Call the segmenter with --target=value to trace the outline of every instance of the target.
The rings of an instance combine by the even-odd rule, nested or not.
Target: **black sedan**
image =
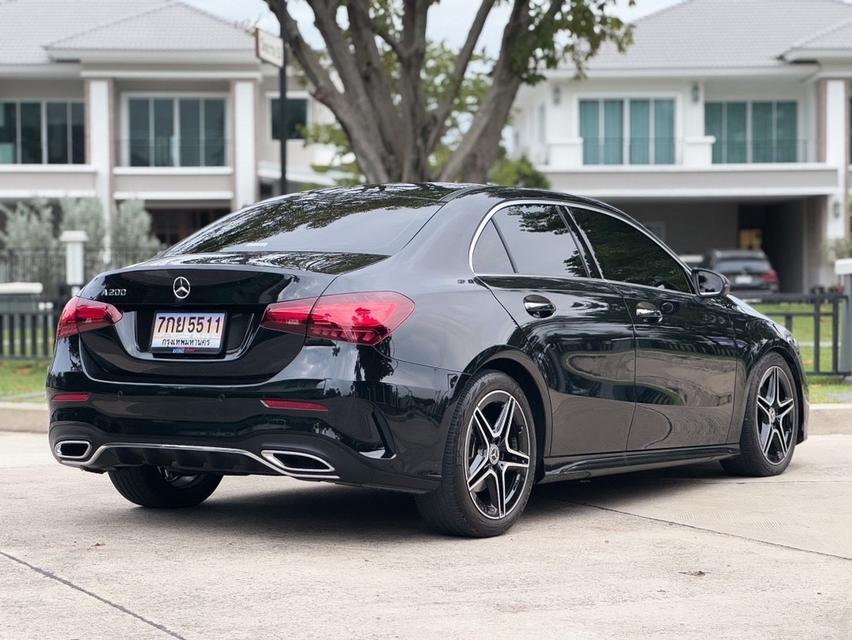
[[[146,507],[192,507],[210,496],[224,475],[266,474],[412,492],[424,517],[435,527],[459,535],[488,536],[503,533],[522,515],[533,484],[718,459],[732,473],[762,477],[781,473],[806,435],[807,404],[801,360],[792,335],[729,294],[727,280],[713,271],[687,269],[667,247],[626,215],[600,202],[550,192],[471,185],[420,184],[336,188],[272,199],[229,215],[147,262],[97,276],[63,309],[48,384],[51,446],[58,462],[107,475],[124,498]]]

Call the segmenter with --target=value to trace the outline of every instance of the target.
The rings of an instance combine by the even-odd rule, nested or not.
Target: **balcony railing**
[[[810,141],[802,139],[776,140],[772,141],[757,139],[738,138],[736,139],[717,139],[712,148],[712,160],[713,164],[758,163],[784,163],[805,162],[809,157],[809,151]]]
[[[230,158],[231,144],[229,140],[221,138],[194,139],[190,140],[173,137],[135,139],[134,138],[117,140],[116,156],[120,166],[133,167],[227,167]]]
[[[637,138],[614,137],[599,139],[582,139],[583,165],[652,165],[675,164],[679,155],[678,151],[679,141],[671,137]]]

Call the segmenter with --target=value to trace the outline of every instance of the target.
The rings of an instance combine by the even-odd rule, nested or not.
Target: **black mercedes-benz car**
[[[668,248],[627,215],[596,201],[544,191],[470,185],[403,184],[329,189],[267,200],[221,219],[146,262],[97,276],[63,309],[47,383],[50,406],[50,444],[58,462],[107,475],[124,498],[147,507],[192,507],[210,496],[224,475],[264,474],[412,492],[425,519],[443,531],[470,536],[500,535],[522,515],[533,484],[719,459],[728,472],[754,476],[781,474],[807,432],[807,398],[798,347],[789,332],[729,294],[726,278],[708,270],[688,270]]]

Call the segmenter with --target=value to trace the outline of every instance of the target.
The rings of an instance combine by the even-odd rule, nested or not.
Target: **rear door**
[[[631,314],[636,336],[636,410],[627,445],[628,450],[697,446],[725,443],[732,416],[736,379],[736,364],[733,326],[730,317],[730,304],[727,300],[699,298],[695,293],[687,271],[662,245],[637,225],[607,213],[572,206],[571,212],[580,232],[591,247],[601,274],[623,297]]]
[[[490,288],[524,333],[528,346],[548,384],[553,414],[553,429],[550,451],[544,454],[553,456],[624,451],[634,406],[632,398],[634,371],[633,332],[630,317],[620,294],[604,282],[590,279],[585,258],[565,219],[562,207],[550,204],[519,204],[500,207],[482,230],[473,251],[473,267],[479,279]]]

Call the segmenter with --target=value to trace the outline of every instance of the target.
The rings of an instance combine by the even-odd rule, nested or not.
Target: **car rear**
[[[52,449],[59,462],[97,472],[143,465],[188,472],[281,474],[305,479],[342,481],[420,490],[432,487],[429,466],[402,465],[397,454],[402,446],[415,453],[422,444],[408,442],[390,428],[400,400],[421,391],[415,388],[395,389],[392,378],[365,380],[357,365],[364,360],[389,361],[380,344],[414,312],[415,302],[398,292],[365,290],[324,293],[335,279],[360,270],[375,269],[409,242],[441,206],[432,200],[409,197],[346,199],[308,196],[265,204],[234,214],[176,245],[158,259],[95,277],[63,311],[48,380]],[[402,375],[414,365],[386,362],[385,368]]]
[[[753,251],[740,251],[736,252],[721,252],[715,256],[712,262],[712,269],[726,276],[730,280],[731,291],[741,297],[751,295],[755,296],[778,293],[779,289],[778,275],[763,252]]]

